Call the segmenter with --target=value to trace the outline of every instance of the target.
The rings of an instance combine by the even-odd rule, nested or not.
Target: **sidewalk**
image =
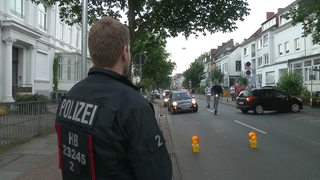
[[[58,155],[57,138],[55,133],[49,135],[41,137],[37,137],[30,141],[24,144],[18,146],[0,155],[0,180],[38,180],[42,179],[53,180],[57,180],[62,179],[60,171],[58,168]]]
[[[53,133],[46,136],[36,137],[30,141],[26,143],[17,146],[1,154],[0,155],[0,180],[61,180],[61,172],[58,168],[58,150],[56,133]],[[168,125],[166,118],[164,114],[164,110],[157,100],[154,104],[156,117],[165,137],[167,141],[167,146],[170,154],[173,155],[174,148],[172,143]],[[173,157],[173,167],[174,175],[173,179],[179,179],[179,172],[176,165],[175,159]]]

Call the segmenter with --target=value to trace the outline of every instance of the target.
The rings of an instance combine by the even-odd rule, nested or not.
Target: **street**
[[[320,120],[318,116],[304,111],[297,113],[289,113],[266,112],[262,115],[257,115],[252,113],[244,114],[233,106],[220,103],[218,114],[214,115],[212,110],[207,110],[205,100],[198,99],[199,109],[198,113],[186,113],[172,114],[165,109],[174,146],[175,151],[174,153],[182,180],[192,180],[197,179],[206,180],[217,179],[221,180],[228,179],[242,179],[246,180],[261,179],[320,179]],[[191,138],[194,134],[200,137],[200,153],[193,153],[191,147]],[[256,150],[249,147],[248,132],[255,131],[258,137]]]

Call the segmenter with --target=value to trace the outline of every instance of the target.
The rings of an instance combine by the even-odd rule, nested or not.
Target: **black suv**
[[[301,100],[297,98],[280,91],[273,88],[260,88],[262,89],[257,89],[245,90],[241,91],[241,92],[236,99],[236,108],[240,109],[243,113],[247,113],[249,110],[253,110],[256,114],[263,114],[264,110],[286,111],[298,112],[303,109],[303,105]]]

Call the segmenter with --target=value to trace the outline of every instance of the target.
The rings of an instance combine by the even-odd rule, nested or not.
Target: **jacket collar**
[[[94,67],[90,69],[88,73],[88,76],[96,74],[100,74],[108,76],[124,84],[125,84],[130,87],[136,90],[140,89],[137,87],[130,81],[126,77],[119,74],[113,71],[108,70],[101,68]]]

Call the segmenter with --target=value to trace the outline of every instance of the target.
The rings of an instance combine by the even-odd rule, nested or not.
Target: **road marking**
[[[264,131],[249,125],[236,120],[235,121],[235,122],[242,125],[255,130],[264,134],[266,134],[268,133]]]
[[[315,141],[311,140],[308,139],[298,135],[296,135],[287,131],[281,129],[277,129],[277,131],[278,131],[289,136],[292,136],[304,141],[318,145],[320,145],[320,142]]]
[[[210,109],[207,109],[207,111],[211,111],[209,112],[214,113],[214,110]],[[221,113],[217,112],[217,115]]]

